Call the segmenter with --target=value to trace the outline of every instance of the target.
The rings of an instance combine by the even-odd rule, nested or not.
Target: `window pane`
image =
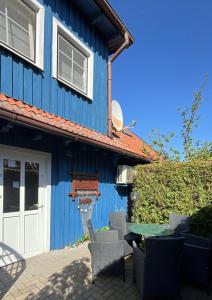
[[[75,86],[80,89],[80,90],[85,91],[85,81],[84,70],[78,66],[78,65],[74,63],[73,68],[73,82],[74,86]]]
[[[72,59],[72,54],[73,48],[70,43],[67,42],[63,37],[59,35],[59,50],[61,51],[71,59]]]
[[[34,210],[38,209],[38,198],[39,178],[39,164],[37,163],[26,162],[25,165],[25,210]]]
[[[5,9],[5,1],[3,0],[1,1],[0,2],[0,40],[4,42],[5,44],[6,40],[6,24]]]
[[[9,45],[14,48],[19,52],[23,54],[28,57],[33,59],[34,55],[32,52],[32,56],[33,55],[31,58],[30,47],[29,32],[24,31],[21,27],[17,26],[17,24],[12,21],[8,20],[8,33]]]
[[[6,19],[5,17],[1,12],[0,10],[0,40],[4,42],[5,44],[6,42]]]
[[[8,24],[9,42],[8,40],[9,45],[33,60],[34,60],[34,56],[35,34],[35,27],[36,13],[20,0],[9,0],[7,8],[8,14]]]
[[[20,162],[18,161],[4,159],[3,164],[3,212],[6,213],[11,212],[15,212],[20,210]]]
[[[85,67],[86,62],[87,58],[88,57],[83,56],[85,55],[80,54],[80,52],[74,49],[73,54],[73,58],[74,62],[80,66],[80,67],[84,69]]]
[[[70,42],[65,39],[59,34],[58,37],[58,76],[71,84],[78,89],[86,93],[87,89],[87,64],[88,58],[71,44]]]
[[[60,77],[66,81],[70,83],[72,83],[72,60],[71,60],[61,52],[59,52],[58,61],[58,66],[59,72],[58,72]]]
[[[8,17],[19,25],[24,29],[28,31],[28,25],[30,22],[30,24],[34,23],[35,13],[31,8],[22,1],[20,0],[7,0],[7,7]]]
[[[1,10],[0,17],[0,39],[5,43],[19,52],[30,59],[34,60],[35,36],[36,12],[27,5],[21,0],[9,0],[0,2],[0,12]]]
[[[5,0],[0,0],[0,11],[5,14]]]
[[[87,63],[87,57],[83,54],[81,54],[78,50],[74,49],[73,54],[74,67],[72,68],[74,69],[73,74],[73,83],[76,87],[84,92],[86,92],[87,74],[86,75]]]

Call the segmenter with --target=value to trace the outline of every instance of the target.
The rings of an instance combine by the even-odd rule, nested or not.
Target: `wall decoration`
[[[72,174],[72,192],[68,195],[73,198],[72,199],[74,202],[76,197],[78,200],[78,207],[79,209],[82,222],[83,233],[86,234],[88,231],[87,225],[87,221],[92,218],[92,212],[96,201],[101,194],[99,193],[98,186],[98,175],[96,174],[73,173]]]
[[[98,174],[94,174],[78,173],[71,173],[72,177],[72,192],[68,195],[73,198],[72,199],[74,202],[76,197],[78,196],[78,192],[86,191],[86,195],[96,196],[97,200],[101,194],[99,193],[98,186]]]
[[[78,207],[79,209],[82,222],[83,233],[86,234],[88,231],[87,225],[87,221],[90,219],[92,219],[92,212],[95,205],[96,197],[95,195],[90,195],[90,191],[88,190],[89,191],[78,192]]]

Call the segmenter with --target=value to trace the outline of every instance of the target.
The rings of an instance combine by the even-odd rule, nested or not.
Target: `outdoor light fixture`
[[[136,201],[138,199],[139,193],[138,192],[134,192],[134,191],[130,193],[130,196],[131,200]]]

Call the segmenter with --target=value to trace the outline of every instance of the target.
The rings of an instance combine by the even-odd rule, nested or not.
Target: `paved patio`
[[[132,259],[126,260],[126,282],[123,284],[122,277],[102,276],[97,279],[95,284],[91,284],[90,256],[86,243],[76,248],[71,248],[52,252],[40,255],[12,265],[0,269],[0,299],[74,299],[85,299],[90,300],[103,299],[131,299],[129,300],[139,299],[135,287],[132,283]],[[205,291],[186,287],[183,291],[183,300],[208,300],[212,299],[211,297],[207,297]]]

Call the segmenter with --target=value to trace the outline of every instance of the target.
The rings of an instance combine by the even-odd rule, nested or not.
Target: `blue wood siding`
[[[0,91],[8,95],[21,100],[55,114],[103,133],[106,133],[107,127],[107,71],[108,49],[105,41],[95,29],[88,24],[84,16],[80,14],[70,1],[66,0],[39,0],[45,6],[45,34],[44,57],[44,73],[10,52],[0,47]],[[52,78],[52,19],[53,15],[75,34],[83,42],[94,52],[94,94],[93,101],[89,101],[78,93],[60,83],[56,80]]]
[[[51,249],[56,249],[63,248],[67,245],[74,243],[83,236],[81,219],[78,207],[77,198],[74,203],[68,195],[72,190],[72,185],[70,172],[99,173],[99,190],[101,194],[93,210],[92,221],[96,229],[108,225],[108,216],[109,212],[117,210],[127,210],[127,200],[126,187],[118,191],[115,182],[115,178],[118,161],[118,157],[113,153],[91,147],[84,144],[80,144],[73,142],[69,147],[65,147],[63,139],[52,136],[46,135],[42,142],[32,141],[35,135],[34,131],[27,129],[15,127],[9,134],[0,134],[0,144],[5,144],[14,146],[24,148],[48,152],[52,153],[52,174],[51,213]],[[68,151],[69,156],[66,155]]]
[[[80,149],[74,149],[73,158],[67,158],[64,152],[60,150],[53,154],[54,166],[52,172],[52,211],[51,234],[51,249],[62,248],[69,243],[73,243],[83,235],[82,230],[82,225],[78,207],[78,203],[77,198],[74,203],[68,195],[68,193],[72,190],[71,181],[70,170],[85,173],[99,173],[99,188],[101,195],[94,206],[92,220],[95,228],[99,228],[108,225],[108,216],[109,212],[117,210],[127,210],[127,198],[124,192],[116,191],[115,178],[117,166],[116,158],[111,154],[106,155],[100,151],[97,153],[91,149],[82,152]]]

